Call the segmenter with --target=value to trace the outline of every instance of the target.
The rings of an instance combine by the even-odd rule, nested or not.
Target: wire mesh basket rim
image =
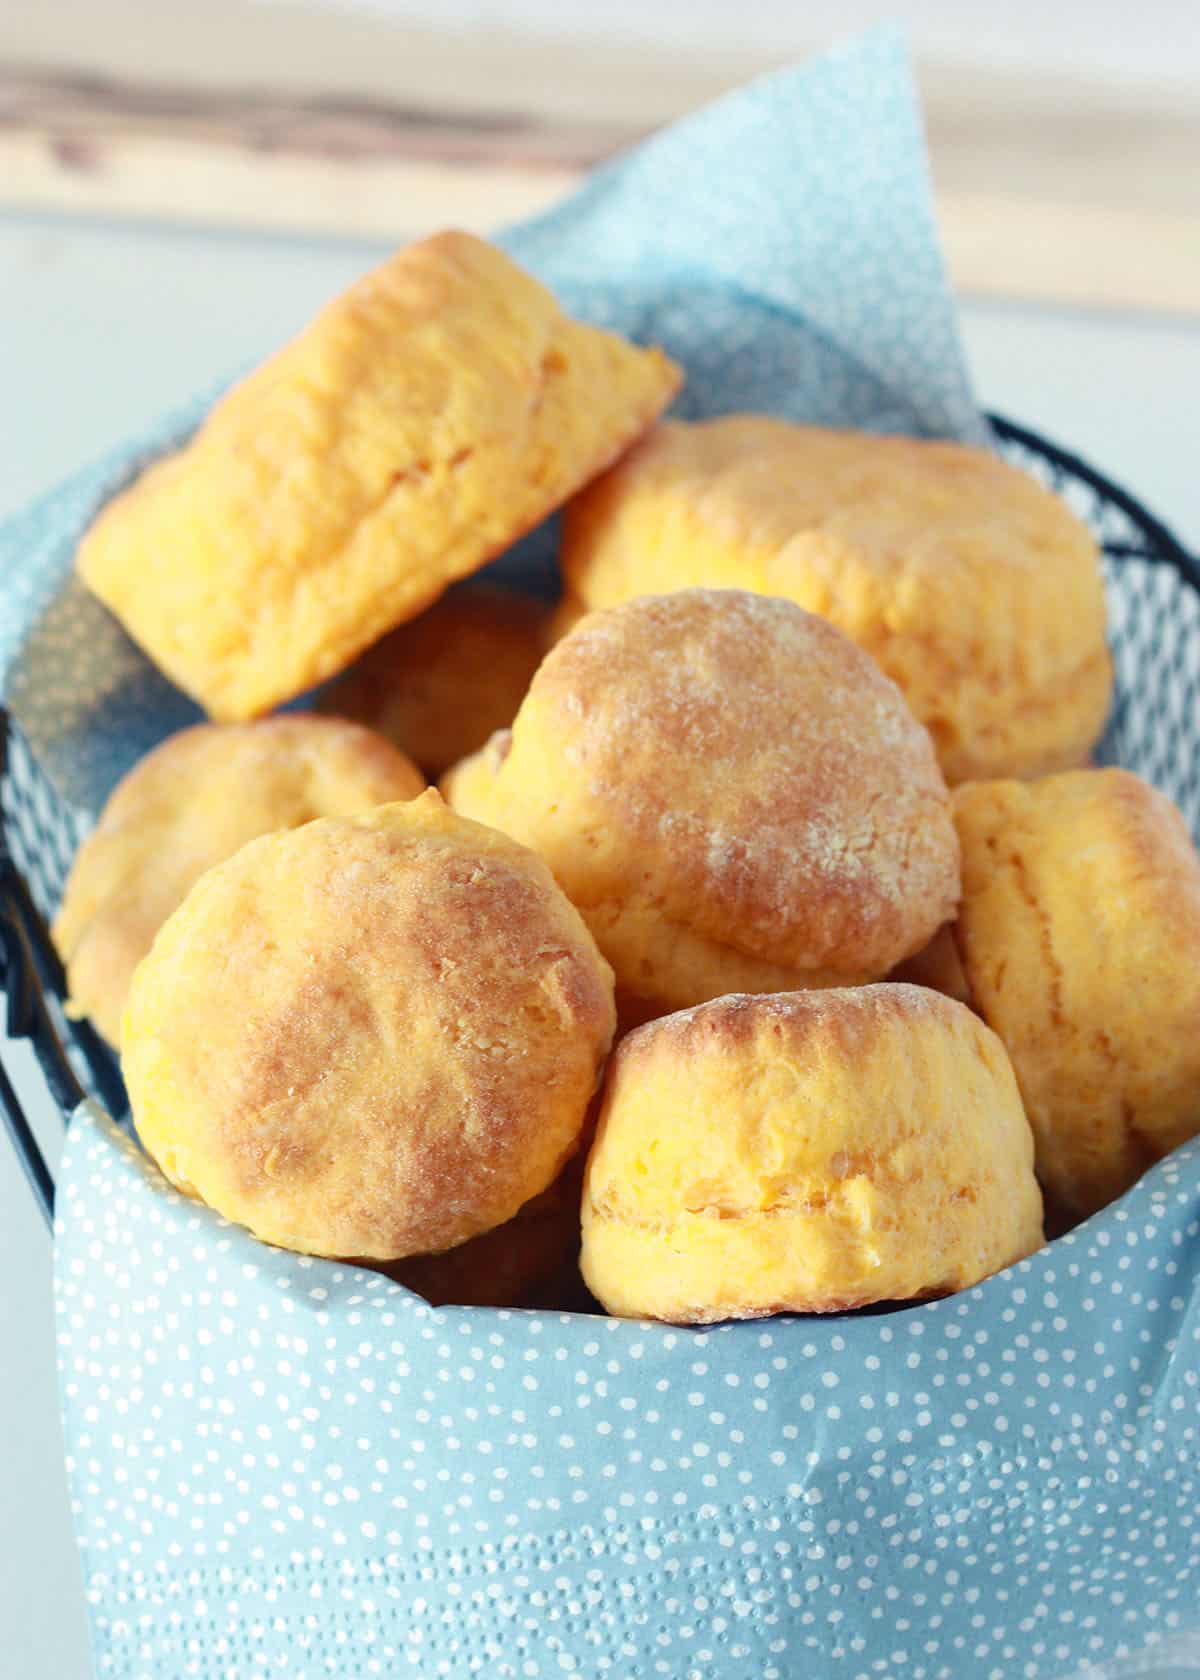
[[[994,412],[989,412],[987,418],[995,436],[1004,442],[1015,445],[1050,463],[1070,477],[1084,483],[1098,495],[1121,511],[1147,540],[1146,558],[1172,565],[1195,591],[1200,594],[1200,557],[1192,554],[1168,526],[1148,509],[1140,499],[1076,453],[1055,442],[1042,433]]]

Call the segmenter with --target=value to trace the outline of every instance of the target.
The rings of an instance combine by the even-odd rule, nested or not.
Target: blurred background
[[[425,0],[0,0],[0,518],[170,406],[263,356],[390,247],[448,223],[483,231],[549,205],[591,164],[730,87],[888,17],[906,24],[921,79],[944,244],[960,302],[964,343],[982,402],[1049,433],[1125,483],[1200,550],[1197,395],[1200,385],[1200,18],[1195,0],[805,0]],[[57,1422],[49,1244],[9,1152],[0,1155],[0,1585],[1,1672],[31,1680],[80,1680],[90,1669]],[[4,1056],[24,1092],[36,1086],[25,1056],[8,1045]]]
[[[1200,20],[1191,0],[1033,0],[924,0],[891,6],[872,0],[659,0],[425,0],[4,0],[0,30],[0,189],[11,204],[390,240],[450,220],[481,230],[552,201],[580,168],[736,84],[888,16],[906,22],[920,70],[948,255],[960,288],[994,294],[1168,310],[1200,308]]]

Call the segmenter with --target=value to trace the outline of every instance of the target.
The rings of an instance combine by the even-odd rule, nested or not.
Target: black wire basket
[[[87,815],[117,769],[109,745],[135,750],[176,725],[171,690],[137,709],[137,743],[110,726],[67,654],[89,658],[91,676],[126,693],[101,625],[93,645],[62,637],[52,603],[32,631],[49,661],[27,660],[7,719],[0,779],[0,973],[12,1031],[32,1039],[62,1121],[68,1122],[54,1260],[61,1396],[69,1481],[97,1652],[104,1672],[170,1675],[432,1673],[786,1679],[795,1674],[944,1680],[969,1672],[1059,1679],[1139,1646],[1194,1650],[1200,1636],[1196,1395],[1200,1391],[1200,1140],[1156,1166],[1114,1206],[985,1282],[944,1300],[819,1320],[786,1318],[678,1333],[673,1327],[585,1313],[432,1307],[390,1278],[261,1244],[169,1187],[129,1135],[116,1060],[86,1023],[66,1018],[63,974],[46,932]],[[1061,493],[1091,525],[1104,548],[1116,699],[1100,754],[1154,780],[1200,833],[1200,576],[1195,562],[1139,504],[1086,465],[1030,433],[998,420],[1000,449]],[[0,1073],[0,1104],[35,1195],[50,1217],[56,1186],[30,1120]],[[56,577],[93,502],[78,494],[57,523]],[[95,750],[90,781],[73,782],[60,728]]]
[[[1077,456],[1004,417],[992,415],[990,422],[1000,453],[1062,496],[1093,531],[1103,551],[1111,644],[1116,670],[1115,704],[1096,758],[1104,764],[1127,764],[1163,790],[1181,809],[1194,836],[1200,837],[1200,564],[1138,500]],[[63,803],[10,712],[0,706],[0,981],[7,1000],[7,1033],[31,1041],[64,1125],[87,1094],[118,1118],[128,1107],[115,1056],[89,1023],[67,1015],[65,974],[47,931],[80,836],[80,817]],[[47,1160],[8,1076],[0,1064],[0,1106],[12,1144],[47,1222],[53,1219],[55,1186]]]

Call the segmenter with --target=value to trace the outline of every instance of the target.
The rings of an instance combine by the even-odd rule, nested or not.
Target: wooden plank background
[[[0,12],[0,202],[10,206],[388,239],[451,223],[481,231],[549,205],[592,163],[773,64],[750,53],[704,58],[491,34],[421,31],[367,14],[316,13],[230,0],[78,0]],[[1158,311],[1200,312],[1200,101],[1136,98],[1113,87],[947,70],[922,66],[922,82],[943,234],[953,278],[963,292]]]

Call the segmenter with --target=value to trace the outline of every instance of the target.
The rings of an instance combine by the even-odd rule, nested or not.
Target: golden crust
[[[138,1134],[169,1179],[270,1243],[318,1254],[386,1260],[450,1248],[504,1222],[551,1183],[576,1147],[614,1027],[611,972],[542,862],[506,837],[456,816],[433,793],[350,821],[325,820],[256,841],[204,876],[164,927],[135,975],[124,1020],[123,1066]]]
[[[613,606],[633,595],[696,586],[748,589],[789,598],[833,622],[877,660],[933,735],[943,770],[951,783],[984,776],[1033,775],[1082,764],[1103,727],[1112,688],[1102,584],[1095,542],[1062,501],[990,453],[953,444],[810,428],[757,416],[734,416],[697,424],[665,422],[571,503],[565,517],[561,556],[567,594],[555,624],[565,630],[577,611]]]
[[[377,806],[415,797],[426,785],[416,767],[377,733],[341,720],[295,715],[244,725],[199,725],[171,736],[136,765],[113,791],[96,827],[75,858],[52,933],[67,970],[73,1010],[90,1015],[100,1031],[115,1045],[132,974],[159,929],[204,871],[235,853],[245,842],[278,829],[293,828],[321,816],[353,816]]]
[[[412,757],[431,778],[484,745],[493,732],[510,725],[543,656],[547,610],[541,603],[506,590],[474,584],[450,591],[425,613],[397,629],[367,651],[322,698],[322,710],[354,719],[380,732]]]
[[[693,1324],[787,1312],[824,1312],[963,1289],[1041,1246],[1041,1197],[1034,1177],[1032,1140],[1008,1057],[996,1036],[963,1006],[919,987],[885,984],[845,990],[723,998],[639,1029],[621,1041],[610,1065],[584,1187],[582,1269],[589,1288],[610,1312]]]
[[[616,970],[623,1019],[692,1004],[722,992],[855,982],[876,977],[925,943],[958,901],[958,859],[947,793],[927,736],[873,662],[829,624],[784,601],[741,592],[688,591],[634,602],[587,618],[544,660],[512,727],[444,780],[455,807],[505,830],[543,854]]]
[[[1126,770],[1068,772],[1037,783],[993,782],[965,786],[955,793],[955,814],[963,848],[963,902],[955,934],[976,1006],[1009,1048],[1037,1142],[1039,1176],[1052,1196],[1075,1213],[1093,1213],[1127,1189],[1148,1166],[1200,1130],[1200,865],[1181,815],[1164,796]]]
[[[105,509],[81,545],[77,564],[85,581],[172,680],[223,721],[254,717],[342,670],[357,653],[507,547],[618,455],[670,402],[681,376],[666,357],[564,317],[550,293],[488,244],[462,233],[445,233],[404,249],[326,308],[303,334],[225,396],[186,449],[154,465]]]

